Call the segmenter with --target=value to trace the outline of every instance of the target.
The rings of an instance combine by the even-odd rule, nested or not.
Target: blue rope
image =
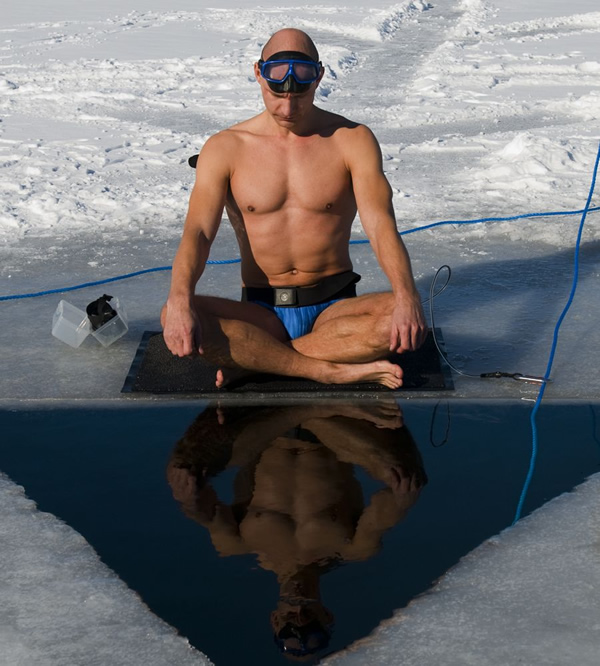
[[[111,278],[81,284],[69,287],[59,288],[33,293],[0,297],[0,301],[12,300],[30,298],[52,294],[72,291],[92,286],[95,286],[129,278],[148,273],[171,270],[171,266],[163,266],[139,271]]]
[[[547,217],[582,215],[583,210],[570,211],[547,212],[523,214],[505,217],[493,217],[481,218],[473,220],[451,220],[441,221],[399,232],[400,236],[408,235],[413,233],[447,225],[471,225],[490,222],[502,222],[533,218]],[[351,240],[349,244],[365,244],[369,243],[369,239],[362,239],[358,240]],[[595,212],[600,210],[600,207],[589,208],[588,212]]]
[[[37,297],[51,294],[68,292],[77,290],[92,286],[96,286],[130,278],[149,273],[173,270],[171,266],[162,266],[138,271],[114,277],[101,280],[83,283],[75,286],[59,288],[33,293],[5,296],[0,297],[0,301],[14,300]],[[206,264],[218,264],[216,265],[239,263],[241,259],[231,259],[229,260],[209,260]]]
[[[574,211],[568,211],[533,213],[504,217],[491,217],[478,219],[470,221],[451,220],[432,223],[431,224],[400,232],[400,235],[407,235],[416,232],[446,225],[465,225],[478,224],[484,222],[494,222],[513,221],[521,219],[578,215],[582,214],[585,210],[578,210]],[[588,209],[587,212],[600,211],[600,206]]]
[[[532,432],[532,448],[528,473],[521,493],[513,522],[513,526],[520,519],[524,503],[531,483],[535,467],[538,449],[538,434],[536,418],[540,407],[553,364],[558,342],[559,331],[565,317],[573,302],[578,282],[579,270],[579,257],[582,235],[587,213],[591,210],[590,205],[595,188],[600,158],[600,146],[599,148],[593,172],[591,184],[585,208],[583,209],[576,241],[572,285],[568,299],[555,325],[552,344],[544,379],[539,391],[534,407],[530,416],[530,420]]]
[[[585,211],[576,211],[552,212],[533,213],[504,217],[491,217],[472,220],[453,220],[441,221],[399,232],[401,236],[445,225],[469,225],[492,222],[512,221],[522,219],[542,217],[567,216],[581,214]],[[67,292],[126,279],[148,273],[171,270],[172,266],[163,266],[161,267],[151,268],[97,281],[83,283],[75,286],[59,288],[32,293],[0,296],[0,302],[5,301],[31,298],[53,294]],[[222,265],[240,263],[240,258],[223,260],[207,260],[208,265]],[[349,245],[369,244],[369,239],[358,239],[349,241]],[[599,211],[600,207],[589,208],[586,212],[594,212]]]

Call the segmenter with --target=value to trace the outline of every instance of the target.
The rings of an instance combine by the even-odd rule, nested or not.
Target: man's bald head
[[[263,48],[261,56],[262,60],[266,60],[272,55],[279,52],[288,51],[294,51],[303,53],[309,56],[316,62],[320,59],[316,46],[310,37],[304,32],[300,30],[292,28],[285,28],[274,33]]]

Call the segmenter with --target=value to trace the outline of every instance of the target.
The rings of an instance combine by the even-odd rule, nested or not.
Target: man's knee
[[[334,320],[340,338],[360,336],[373,353],[383,354],[389,349],[390,335],[394,302],[393,294],[390,292],[365,295],[356,312],[346,317],[340,317]]]
[[[370,342],[374,350],[384,352],[389,349],[392,320],[392,315],[391,311],[384,310],[373,313],[371,316],[372,318],[371,332],[372,331]]]
[[[381,293],[373,294],[368,303],[367,315],[369,322],[369,342],[375,350],[387,350],[389,347],[390,334],[392,322],[392,315],[394,307],[394,297],[392,292]]]

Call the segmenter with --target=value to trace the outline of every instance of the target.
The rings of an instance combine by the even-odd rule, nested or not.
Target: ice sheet
[[[385,169],[394,190],[399,229],[409,230],[434,221],[582,209],[600,136],[600,64],[596,47],[600,14],[585,0],[566,6],[557,0],[536,11],[519,9],[507,0],[493,4],[475,0],[341,6],[331,3],[292,6],[282,2],[263,10],[244,2],[236,9],[185,2],[167,10],[162,3],[110,3],[102,10],[66,0],[56,5],[51,21],[46,6],[36,21],[24,21],[21,3],[8,3],[16,13],[3,16],[0,145],[0,236],[4,241],[0,274],[3,296],[71,285],[172,263],[194,174],[185,161],[211,133],[260,109],[259,94],[249,70],[269,32],[290,22],[314,33],[327,69],[317,104],[370,124],[382,143]],[[436,302],[437,322],[444,330],[451,361],[469,374],[497,370],[539,375],[544,373],[554,322],[568,296],[578,215],[466,226],[454,225],[406,236],[420,290],[425,298],[436,268],[448,263],[454,271],[451,286]],[[168,290],[168,272],[105,288],[126,302],[132,317],[129,337],[105,352],[87,344],[76,354],[48,337],[48,322],[61,296],[2,304],[0,341],[6,365],[0,399],[115,398],[143,330],[158,327],[158,312]],[[553,383],[547,397],[582,398],[600,395],[600,375],[590,357],[600,341],[593,308],[599,256],[600,214],[592,214],[586,220],[579,288],[573,309],[562,330]],[[513,382],[476,382],[457,379],[457,397],[533,397],[536,390]],[[356,248],[354,258],[364,292],[385,289],[388,285],[368,248]],[[237,267],[211,267],[202,286],[207,292],[236,297],[238,293]],[[214,258],[237,257],[235,239],[225,219],[214,249]],[[71,302],[79,308],[100,295],[104,288],[72,293]],[[365,239],[357,221],[353,237]]]
[[[0,664],[7,666],[26,664],[41,666],[56,666],[60,664],[85,664],[91,666],[130,666],[134,664],[200,666],[212,663],[165,623],[155,616],[134,592],[103,564],[89,544],[76,532],[53,515],[39,511],[31,500],[27,499],[22,489],[0,473],[0,499],[2,506],[0,565],[2,573],[2,606],[0,610]]]
[[[600,640],[600,611],[597,601],[597,582],[600,578],[598,535],[600,528],[600,475],[596,474],[573,492],[553,500],[516,525],[478,547],[451,570],[425,595],[417,599],[380,626],[371,637],[358,642],[343,652],[323,662],[329,666],[351,666],[363,664],[421,666],[445,664],[478,665],[482,666],[517,663],[559,666],[570,663],[588,666],[597,665]]]

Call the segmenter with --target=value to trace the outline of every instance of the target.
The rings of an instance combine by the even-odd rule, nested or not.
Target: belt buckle
[[[274,288],[275,302],[275,306],[292,306],[296,305],[297,299],[296,288]]]

